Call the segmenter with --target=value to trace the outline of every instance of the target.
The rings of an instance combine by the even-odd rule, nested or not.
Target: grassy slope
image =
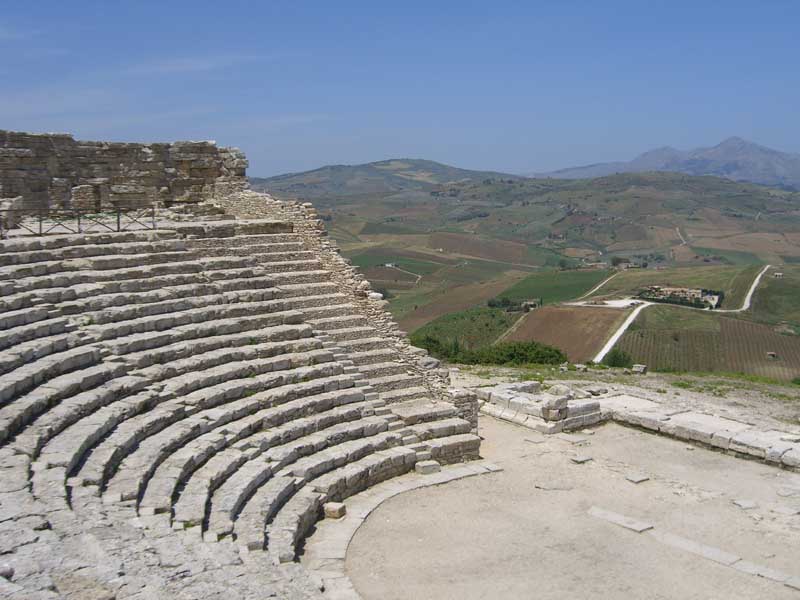
[[[513,324],[516,317],[502,310],[483,307],[477,307],[446,315],[436,319],[416,330],[412,336],[412,340],[429,335],[444,341],[458,340],[462,347],[471,348],[483,347],[492,343]]]

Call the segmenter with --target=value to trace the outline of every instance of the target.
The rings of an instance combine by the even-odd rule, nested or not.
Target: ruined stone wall
[[[80,141],[67,134],[34,134],[0,130],[0,198],[22,197],[27,208],[74,208],[97,209],[118,206],[129,208],[148,206],[158,202],[163,205],[209,201],[247,188],[245,172],[248,165],[244,155],[239,149],[217,147],[214,142],[182,142],[145,144]]]

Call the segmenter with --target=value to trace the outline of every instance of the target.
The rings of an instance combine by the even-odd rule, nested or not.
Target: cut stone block
[[[441,471],[441,465],[437,461],[431,460],[426,460],[415,463],[415,471],[420,474],[425,475],[435,473]]]
[[[324,512],[326,518],[337,519],[344,517],[346,513],[346,505],[342,503],[338,502],[329,502],[324,504],[323,508]]]

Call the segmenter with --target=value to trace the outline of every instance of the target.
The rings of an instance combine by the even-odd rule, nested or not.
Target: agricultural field
[[[465,310],[444,315],[428,323],[414,332],[412,340],[430,336],[446,343],[456,341],[463,349],[475,349],[487,346],[495,342],[513,323],[517,316],[499,309],[495,309],[484,307],[476,307]]]
[[[624,309],[593,307],[546,306],[526,314],[510,333],[503,337],[503,341],[534,341],[553,346],[563,351],[572,362],[587,362],[593,359],[614,332],[622,323],[629,312]]]
[[[637,362],[646,363],[652,370],[740,373],[788,381],[800,375],[800,336],[780,334],[772,327],[706,311],[695,311],[677,307],[653,306],[642,311],[636,321],[615,346],[625,351]],[[769,357],[769,352],[775,352],[776,358]]]
[[[410,291],[390,299],[389,308],[404,331],[411,332],[431,321],[446,314],[467,309],[479,305],[485,305],[487,301],[527,276],[526,272],[512,270],[500,274],[497,278],[451,287],[427,287]]]
[[[784,329],[800,334],[800,265],[783,265],[770,270],[763,278],[754,295],[751,310],[743,315],[759,322],[774,325],[785,325]],[[783,277],[779,279],[773,276],[775,272],[783,272]]]
[[[725,297],[722,308],[736,308],[740,306],[749,286],[758,270],[758,266],[703,266],[657,270],[649,269],[630,269],[621,272],[592,296],[596,298],[609,298],[636,295],[640,290],[649,285],[665,285],[723,290]]]
[[[544,304],[550,304],[575,299],[580,297],[609,276],[613,272],[605,270],[572,270],[568,271],[545,271],[532,274],[500,294],[500,297],[516,301],[541,298]],[[618,277],[608,283],[613,283]]]

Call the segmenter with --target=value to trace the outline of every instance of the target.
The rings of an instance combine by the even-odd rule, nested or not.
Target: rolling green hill
[[[285,174],[269,178],[249,178],[254,189],[266,191],[278,197],[292,196],[309,200],[354,197],[376,194],[381,195],[408,192],[427,192],[443,184],[467,181],[481,181],[491,177],[518,181],[519,176],[495,172],[466,170],[427,160],[415,159],[392,159],[360,165],[333,165],[306,172]]]

